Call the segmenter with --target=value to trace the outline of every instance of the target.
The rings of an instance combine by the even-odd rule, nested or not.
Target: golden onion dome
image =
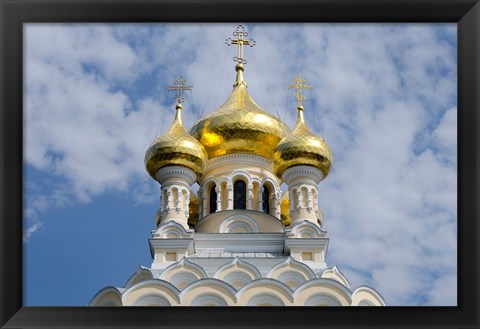
[[[199,202],[197,197],[194,193],[190,193],[189,211],[188,224],[190,227],[194,227],[197,223],[199,219]]]
[[[147,151],[145,157],[145,165],[147,170],[151,177],[155,178],[156,172],[161,168],[167,166],[179,165],[191,169],[196,174],[198,179],[202,175],[206,165],[207,155],[204,148],[196,139],[189,135],[183,126],[181,116],[182,107],[181,104],[176,104],[176,115],[172,125],[168,132],[155,140]]]
[[[290,225],[291,225],[290,206],[289,196],[289,192],[287,190],[283,195],[281,199],[281,203],[280,207],[281,211],[281,220],[284,226],[286,227]]]
[[[204,147],[210,159],[220,156],[235,153],[249,153],[271,158],[274,149],[281,139],[285,137],[289,131],[288,126],[280,120],[266,112],[255,103],[246,90],[246,84],[243,78],[243,64],[236,64],[237,77],[232,93],[225,103],[216,111],[206,117],[201,119],[190,129],[189,133],[199,141]]]
[[[316,167],[322,171],[324,178],[327,176],[331,168],[333,160],[333,155],[328,145],[324,139],[317,136],[311,132],[304,120],[302,106],[297,106],[298,114],[296,125],[292,132],[281,141],[274,150],[273,159],[273,165],[275,173],[280,177],[286,169],[296,165],[308,165]]]

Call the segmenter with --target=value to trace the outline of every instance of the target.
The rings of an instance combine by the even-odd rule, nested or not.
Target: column
[[[276,216],[277,205],[276,202],[276,197],[275,193],[271,193],[269,197],[270,198],[269,203],[272,211],[271,212],[269,208],[268,210],[268,213],[273,215]]]
[[[166,210],[169,210],[170,209],[172,205],[171,206],[172,198],[172,193],[170,189],[169,188],[166,192],[167,196],[167,199]]]
[[[181,209],[182,195],[182,194],[181,190],[177,190],[177,198],[176,209],[179,210]]]
[[[232,186],[233,185],[229,184],[227,186],[227,198],[228,196],[227,203],[227,210],[232,210],[233,208],[233,191]]]
[[[247,187],[247,209],[249,210],[253,210],[253,186],[252,184],[248,184]]]
[[[160,212],[163,212],[165,210],[164,207],[163,201],[164,197],[164,195],[165,191],[162,189],[161,188],[160,199]]]
[[[296,194],[298,195],[296,195],[297,201],[297,209],[300,209],[302,205],[302,195],[301,195],[302,193],[300,189],[298,189]]]
[[[276,218],[281,219],[281,200],[279,199],[275,199],[275,207],[276,205],[275,212],[275,217],[278,217]]]
[[[257,209],[258,211],[262,211],[263,209],[263,196],[264,188],[260,186],[259,185],[258,194],[258,202]]]
[[[217,200],[217,209],[216,211],[218,212],[222,210],[221,208],[222,206],[222,191],[221,186],[216,186]]]
[[[207,214],[207,197],[206,193],[201,193],[203,194],[202,207],[202,212],[204,218]]]
[[[185,212],[188,218],[189,213],[189,209],[190,197],[190,191],[187,190],[186,193],[186,197],[184,209],[185,209]]]
[[[307,207],[309,211],[312,209],[312,193],[310,189],[307,193]]]

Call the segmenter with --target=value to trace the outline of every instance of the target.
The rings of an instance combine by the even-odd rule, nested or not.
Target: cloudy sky
[[[300,73],[314,88],[306,91],[305,115],[312,130],[326,139],[334,153],[334,165],[329,177],[320,184],[319,202],[330,239],[328,266],[336,265],[355,286],[367,284],[378,290],[390,305],[457,305],[457,249],[457,46],[456,24],[245,24],[257,46],[245,48],[246,66],[245,74],[249,92],[258,104],[293,127],[296,115],[296,101],[286,86]],[[167,130],[174,117],[174,100],[165,89],[181,74],[194,89],[185,96],[184,125],[190,127],[200,116],[216,110],[228,97],[235,77],[233,57],[237,49],[224,45],[238,24],[29,24],[25,26],[24,217],[25,305],[86,305],[97,291],[108,285],[122,287],[139,265],[149,266],[151,262],[147,240],[155,224],[154,216],[159,203],[159,186],[146,173],[143,161],[145,152],[154,138]]]

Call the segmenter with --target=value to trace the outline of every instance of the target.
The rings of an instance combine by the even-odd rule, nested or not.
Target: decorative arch
[[[304,221],[297,221],[292,224],[290,232],[287,237],[304,238],[317,238],[324,237],[326,232],[321,230],[321,228],[313,223],[307,220],[302,220]]]
[[[354,291],[352,297],[352,306],[387,306],[382,296],[378,292],[371,288],[367,286],[361,286]]]
[[[277,265],[271,269],[266,277],[278,280],[285,283],[283,280],[289,280],[296,283],[295,289],[296,288],[305,282],[312,279],[316,278],[315,273],[305,264],[301,262],[296,261],[290,256],[284,262]]]
[[[138,270],[130,277],[125,285],[125,288],[128,288],[142,281],[149,280],[154,278],[154,276],[150,269],[142,266],[140,266]]]
[[[213,297],[217,296],[223,299],[222,303],[224,302],[226,303],[218,306],[223,306],[231,305],[235,304],[237,300],[236,295],[236,290],[232,286],[225,282],[217,279],[209,278],[204,278],[192,283],[188,286],[180,293],[180,297],[183,305],[202,306],[207,306],[206,300],[205,298],[197,299],[200,296],[209,297],[210,301],[214,301]]]
[[[180,299],[179,296],[180,292],[174,285],[167,281],[159,279],[152,279],[137,283],[123,292],[122,297],[122,304],[126,306],[134,305],[135,301],[142,296],[151,294],[163,296],[172,305],[176,305],[180,303]]]
[[[232,184],[233,184],[235,180],[241,179],[245,181],[247,185],[253,184],[253,181],[251,176],[248,172],[241,170],[235,170],[237,171],[233,171],[228,177],[228,181]]]
[[[217,294],[211,293],[207,293],[199,295],[193,299],[190,305],[191,306],[228,306],[227,302],[224,298]]]
[[[185,228],[180,224],[174,221],[168,221],[163,223],[158,227],[158,228],[153,235],[154,237],[167,238],[181,238],[190,237],[191,233],[187,232]]]
[[[171,190],[171,198],[172,202],[171,203],[170,208],[174,208],[173,209],[177,208],[178,201],[178,191],[179,191],[177,187],[172,187]]]
[[[308,194],[309,188],[306,186],[304,185],[300,187],[301,193],[300,206],[303,208],[307,208],[308,202]]]
[[[159,294],[155,294],[151,293],[153,294],[147,294],[140,297],[133,302],[133,306],[171,306],[171,304],[168,300],[168,299],[163,296]]]
[[[247,306],[285,306],[284,302],[279,298],[276,296],[272,294],[264,293],[260,293],[250,298],[247,304]]]
[[[275,278],[278,280],[286,284],[290,289],[295,290],[302,284],[307,281],[307,280],[304,275],[299,272],[299,271],[292,270],[288,270],[286,271],[281,273]]]
[[[233,185],[233,208],[236,209],[247,209],[247,182],[240,178],[234,180]]]
[[[217,210],[217,185],[215,184],[209,186],[209,213],[215,213]]]
[[[205,181],[204,181],[202,185],[200,190],[202,194],[202,197],[207,200],[206,204],[204,204],[202,199],[200,202],[201,208],[205,208],[206,214],[207,215],[211,213],[213,213],[217,210],[217,206],[216,202],[217,196],[215,192],[214,194],[215,201],[214,203],[214,207],[213,207],[215,211],[212,212],[212,208],[211,199],[212,195],[211,194],[212,188],[215,191],[216,186],[219,186],[218,181],[216,177],[210,177]]]
[[[298,208],[299,206],[299,199],[297,195],[298,190],[296,189],[298,188],[294,188],[291,190],[290,199],[291,210],[294,210]]]
[[[214,275],[214,278],[221,280],[226,282],[232,286],[236,289],[240,289],[251,281],[262,278],[258,269],[254,266],[242,260],[237,257],[233,261],[222,266],[218,269]]]
[[[200,279],[196,274],[192,272],[187,270],[183,270],[172,274],[169,280],[177,289],[182,290],[189,285],[194,282]]]
[[[305,301],[304,306],[342,306],[341,302],[336,298],[330,295],[324,294],[316,294],[311,296]]]
[[[122,299],[122,292],[117,288],[112,286],[108,286],[99,291],[92,299],[88,305],[91,306],[123,306]]]
[[[178,285],[182,286],[182,289],[187,285],[195,281],[208,277],[204,269],[200,266],[190,261],[186,258],[182,258],[182,260],[173,264],[169,266],[164,270],[160,276],[160,279],[165,280],[173,284],[172,279],[177,283],[176,288]]]
[[[262,198],[262,212],[269,214],[270,214],[270,206],[271,208],[270,201],[270,197],[271,193],[270,188],[266,183],[263,187]]]
[[[346,287],[350,289],[351,287],[349,282],[343,274],[338,270],[336,266],[332,267],[334,268],[327,269],[322,273],[321,278],[331,279],[336,281],[340,283]]]
[[[322,304],[318,296],[327,296],[334,299],[329,300],[332,302],[338,303],[342,306],[350,306],[352,303],[352,294],[350,290],[339,282],[330,279],[319,278],[311,280],[304,283],[296,289],[293,295],[296,304],[304,304],[308,301],[312,303]],[[312,297],[312,300],[308,300]]]
[[[268,278],[263,278],[252,281],[237,292],[237,296],[239,301],[239,304],[244,305],[250,305],[251,299],[256,296],[260,297],[268,295],[273,296],[282,301],[283,305],[287,305],[293,303],[294,299],[292,295],[292,290],[287,286],[283,283],[277,280]],[[260,301],[259,297],[256,301]]]
[[[249,216],[243,215],[232,215],[223,220],[220,226],[219,233],[259,233],[259,227],[255,220]]]

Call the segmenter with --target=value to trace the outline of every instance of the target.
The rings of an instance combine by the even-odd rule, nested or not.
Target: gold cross
[[[298,101],[298,106],[302,106],[302,102],[307,98],[302,94],[302,89],[311,89],[312,87],[311,85],[305,84],[306,80],[304,79],[299,75],[293,79],[293,84],[288,85],[288,89],[297,89],[297,93],[296,91],[294,95],[297,99]]]
[[[248,40],[244,40],[243,37],[247,37],[248,33],[243,25],[239,25],[236,30],[233,34],[237,39],[226,38],[225,43],[229,46],[235,43],[238,47],[238,55],[233,58],[233,60],[240,64],[246,64],[247,62],[243,57],[243,45],[248,45],[251,47],[255,46],[256,42],[256,41],[252,39]]]
[[[167,90],[171,91],[172,90],[176,90],[177,92],[175,96],[174,94],[174,98],[176,98],[178,104],[180,104],[184,102],[184,98],[182,96],[183,91],[188,90],[192,90],[193,86],[186,86],[186,81],[180,76],[179,78],[174,81],[174,86],[169,86],[168,85]]]

